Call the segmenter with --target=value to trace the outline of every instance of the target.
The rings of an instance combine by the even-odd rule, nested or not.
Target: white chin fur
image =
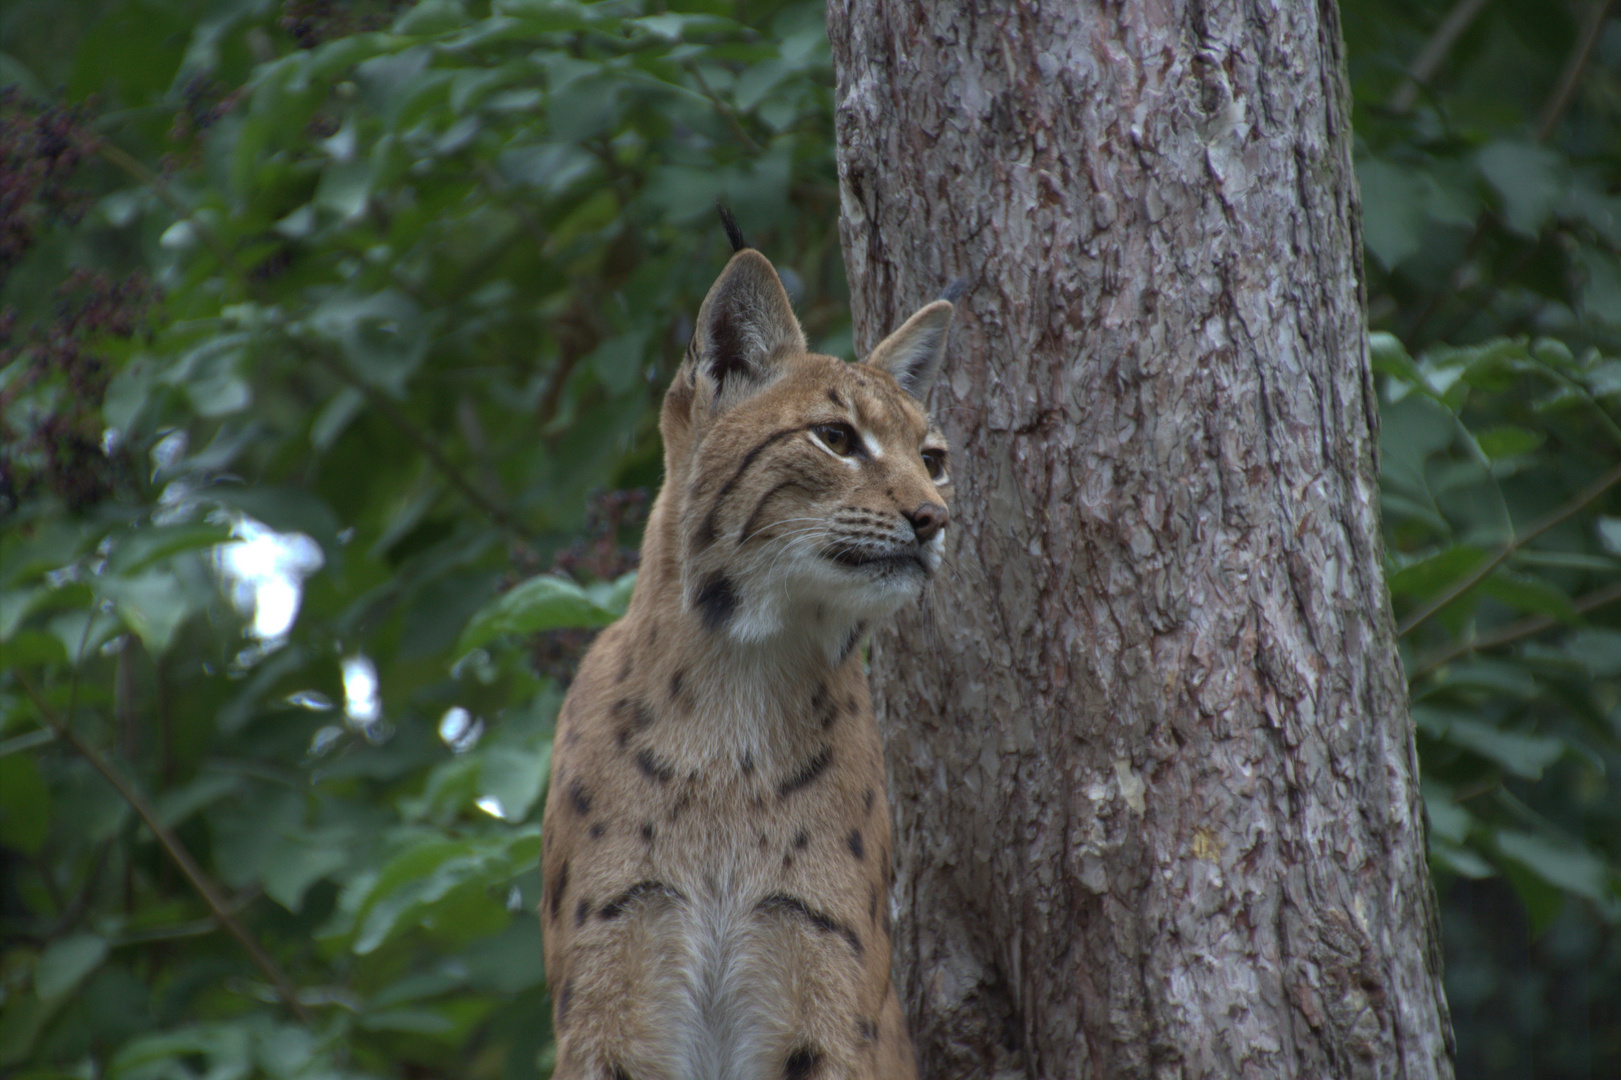
[[[843,641],[857,624],[878,622],[919,598],[929,577],[919,569],[844,566],[806,549],[779,552],[766,561],[767,575],[743,578],[738,611],[729,627],[732,637],[741,643],[761,643],[788,631],[797,631],[813,638]],[[933,571],[941,562],[938,542],[925,546],[923,556]]]

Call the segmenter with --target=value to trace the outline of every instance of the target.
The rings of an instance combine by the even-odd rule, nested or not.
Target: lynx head
[[[661,500],[674,513],[671,545],[684,601],[709,631],[756,643],[786,632],[829,643],[852,641],[864,624],[917,597],[941,563],[951,487],[947,444],[922,403],[943,359],[953,310],[950,300],[936,300],[915,313],[858,364],[811,352],[773,265],[757,251],[741,246],[711,288],[699,311],[691,344],[665,401],[662,423],[668,467]]]

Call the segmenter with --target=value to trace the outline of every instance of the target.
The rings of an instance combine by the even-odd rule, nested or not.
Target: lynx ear
[[[767,375],[769,362],[778,350],[804,351],[806,342],[787,295],[772,264],[755,249],[738,250],[709,291],[699,311],[689,352],[694,356],[700,369],[708,373],[723,391],[730,384],[759,381]]]
[[[876,346],[864,363],[889,373],[910,394],[920,400],[925,397],[937,374],[944,359],[954,305],[948,299],[938,299],[920,309],[901,326]]]

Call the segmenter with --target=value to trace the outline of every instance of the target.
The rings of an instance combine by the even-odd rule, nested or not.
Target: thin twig
[[[1487,635],[1460,642],[1421,662],[1408,677],[1410,684],[1466,654],[1495,648],[1542,633],[1558,624],[1558,620],[1548,615],[1536,615],[1512,622]],[[1621,599],[1621,581],[1587,594],[1572,601],[1572,609],[1579,615]]]
[[[1538,142],[1544,141],[1551,133],[1573,100],[1578,85],[1595,52],[1606,17],[1614,0],[1594,0],[1590,8],[1589,17],[1567,62],[1555,91],[1544,107],[1538,121],[1535,137]]]
[[[765,151],[747,132],[742,126],[733,110],[712,90],[696,64],[690,64],[688,68],[705,97],[709,100],[728,127],[743,145],[745,150],[752,156],[761,156]]]
[[[1391,112],[1399,115],[1407,112],[1415,102],[1419,91],[1432,78],[1455,43],[1484,7],[1487,0],[1461,0],[1445,16],[1423,48],[1408,67],[1404,80],[1390,99],[1387,107]]]
[[[444,454],[430,437],[413,423],[388,397],[342,363],[318,348],[310,350],[314,358],[338,378],[360,392],[367,400],[368,404],[379,412],[416,446],[459,492],[496,524],[527,543],[535,542],[535,535],[508,510],[478,488]]]
[[[208,228],[192,219],[192,209],[184,204],[170,189],[161,176],[125,150],[99,136],[91,145],[94,152],[152,190],[177,216],[179,220],[186,221],[209,248],[222,265],[242,277],[240,266],[236,264],[233,252]]]
[[[312,1024],[314,1018],[300,1000],[296,989],[277,963],[235,917],[219,891],[173,833],[162,823],[142,793],[126,780],[91,746],[82,740],[49,705],[27,677],[20,672],[12,673],[38,709],[43,719],[108,781],[135,811],[208,907],[216,920],[233,936],[272,985],[293,1014],[303,1023]]]
[[[1466,575],[1434,599],[1412,614],[1396,628],[1397,638],[1405,636],[1439,611],[1454,602],[1485,578],[1514,553],[1537,537],[1576,514],[1621,480],[1621,465],[1617,465],[1592,485],[1569,502],[1540,521],[1527,532],[1509,540],[1472,572]]]

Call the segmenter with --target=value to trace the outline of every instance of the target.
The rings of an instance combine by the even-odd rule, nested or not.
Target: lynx
[[[874,622],[918,597],[941,561],[950,487],[947,445],[921,403],[944,357],[953,308],[949,298],[925,305],[858,364],[811,352],[773,265],[743,240],[727,217],[735,253],[701,305],[691,342],[661,408],[666,474],[646,527],[640,575],[626,615],[602,634],[584,659],[560,713],[546,810],[541,913],[558,1045],[558,1080],[789,1080],[915,1077],[914,1054],[891,978],[891,835],[883,759],[859,645]]]

